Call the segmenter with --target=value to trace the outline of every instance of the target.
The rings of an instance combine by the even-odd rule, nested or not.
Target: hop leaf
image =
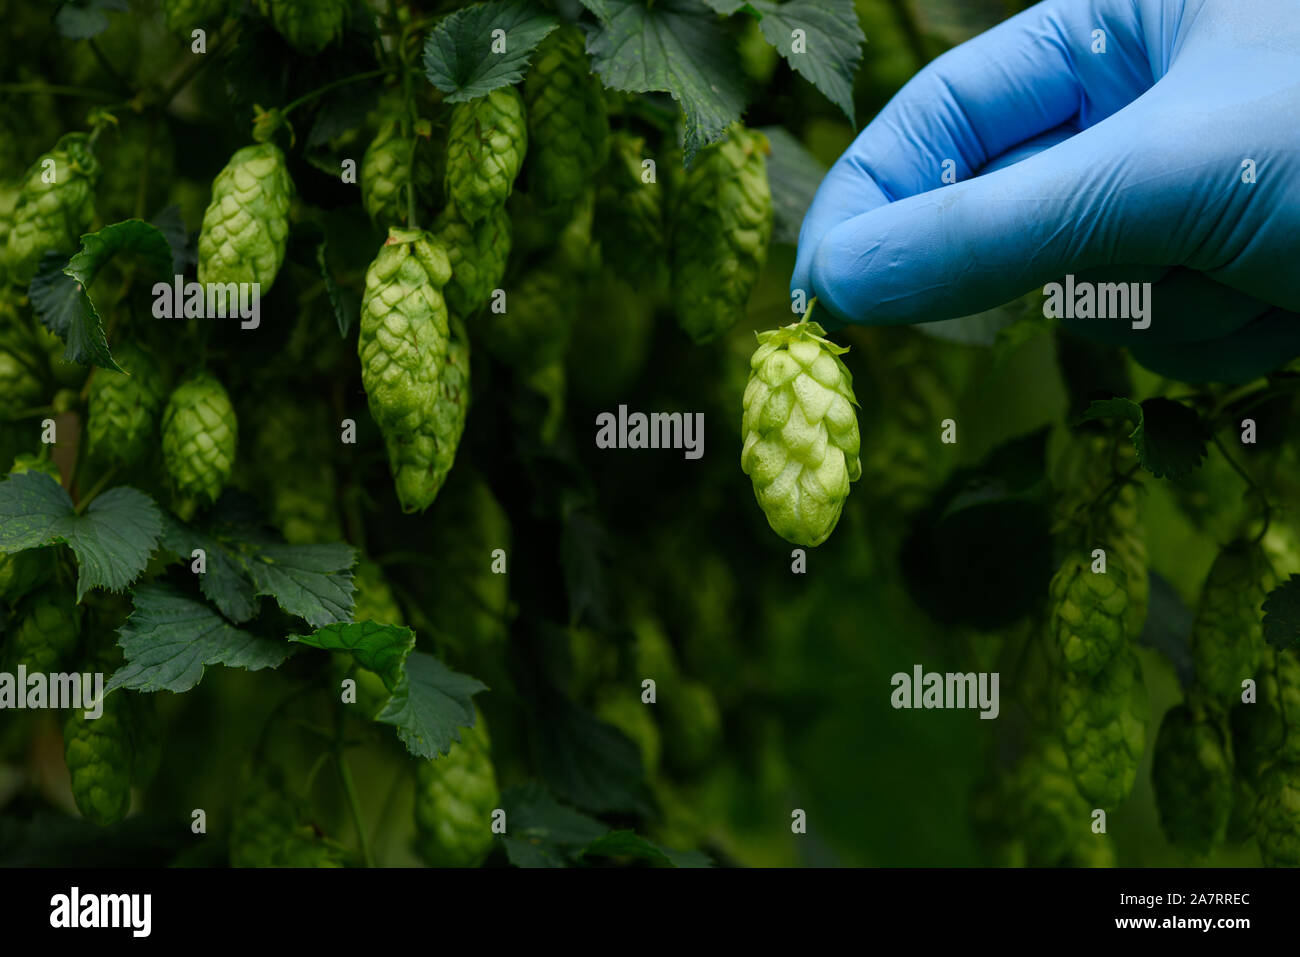
[[[466,222],[476,223],[495,207],[503,205],[510,194],[523,162],[528,140],[523,101],[515,87],[501,87],[473,101],[457,103],[452,112],[448,142],[445,193]]]
[[[94,190],[100,175],[100,167],[90,150],[89,137],[81,133],[70,133],[61,137],[53,149],[39,157],[25,174],[21,195],[12,216],[7,246],[8,269],[11,279],[25,286],[34,276],[42,256],[51,249],[68,255],[77,248],[79,237],[90,229],[94,218]]]
[[[751,358],[751,373],[744,397],[742,470],[752,478],[755,494],[774,531],[795,544],[813,547],[825,542],[835,527],[852,483],[860,477],[859,436],[851,374],[838,356],[848,351],[824,339],[824,331],[817,323],[805,322],[758,334],[759,346]]]
[[[1080,793],[1097,806],[1108,809],[1119,805],[1132,790],[1145,741],[1147,718],[1147,697],[1139,660],[1131,650],[1125,648],[1115,655],[1094,677],[1064,675],[1059,688],[1058,709],[1063,743]]]
[[[183,512],[191,512],[197,500],[215,501],[229,478],[234,464],[237,442],[237,418],[228,394],[220,382],[210,374],[200,373],[185,381],[172,392],[163,415],[162,426],[162,449],[167,471],[178,494],[187,503],[182,505]]]
[[[211,201],[205,213],[199,240],[198,279],[200,283],[260,283],[263,296],[270,290],[284,257],[288,233],[288,212],[293,189],[281,150],[270,142],[242,148],[234,154],[214,181]]]
[[[476,710],[474,727],[462,731],[460,743],[454,744],[446,756],[420,762],[417,766],[417,780],[414,816],[417,833],[415,847],[422,859],[432,866],[472,867],[482,863],[492,847],[491,815],[501,800],[490,755],[490,742],[483,716]]]
[[[1207,854],[1224,839],[1234,800],[1233,767],[1224,730],[1215,722],[1197,717],[1186,704],[1169,709],[1162,720],[1155,744],[1152,777],[1162,830],[1171,843],[1199,855]]]
[[[679,323],[697,344],[710,341],[730,329],[742,315],[752,289],[766,260],[773,219],[772,204],[764,158],[769,148],[764,135],[735,126],[724,140],[701,152],[695,164],[685,174],[675,205],[672,244],[673,290]]]

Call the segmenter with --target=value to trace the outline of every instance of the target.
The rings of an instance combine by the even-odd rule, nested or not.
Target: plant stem
[[[91,51],[100,65],[109,75],[112,80],[120,87],[121,91],[128,93],[132,92],[132,87],[118,72],[103,53],[96,41],[92,38],[88,40]]]
[[[286,116],[293,110],[341,86],[376,78],[392,72],[384,67],[374,70],[356,74],[333,81],[294,100],[280,110],[281,116]]]
[[[334,752],[340,779],[354,824],[364,863],[368,869],[374,866],[368,839],[364,825],[358,797],[352,775],[342,747],[342,740],[346,719],[346,712],[340,709],[337,727],[337,739]]]
[[[0,84],[0,92],[13,93],[26,93],[36,95],[44,94],[48,95],[91,98],[109,100],[117,100],[117,95],[108,91],[85,87],[66,85],[56,85],[32,82],[33,83],[8,83]]]
[[[82,514],[90,503],[114,477],[117,470],[115,466],[105,472],[86,495],[81,496],[74,509],[76,514]],[[83,435],[83,442],[79,444],[79,453],[81,444],[85,444]]]
[[[1272,507],[1263,490],[1245,470],[1228,452],[1218,433],[1213,433],[1212,438],[1213,443],[1230,466],[1247,485],[1247,496],[1253,496],[1258,500],[1263,512],[1263,525],[1259,533],[1254,540],[1255,544],[1262,540],[1267,531],[1271,521]]]

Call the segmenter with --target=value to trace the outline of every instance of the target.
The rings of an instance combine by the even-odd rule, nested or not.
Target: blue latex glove
[[[803,289],[840,321],[891,325],[939,320],[982,311],[1073,273],[1078,281],[1151,281],[1154,304],[1150,328],[1138,331],[1122,319],[1071,320],[1075,332],[1128,346],[1139,361],[1156,372],[1191,381],[1246,381],[1300,354],[1300,83],[1300,3],[1295,0],[1047,0],[938,58],[912,79],[861,134],[827,174],[802,225],[792,290]],[[943,185],[944,160],[953,160],[957,183]],[[1243,183],[1244,161],[1254,160],[1256,182]],[[1093,52],[1096,30],[1104,31],[1105,53]]]

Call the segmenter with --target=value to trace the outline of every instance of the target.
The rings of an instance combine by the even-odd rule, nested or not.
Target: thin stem
[[[105,90],[69,85],[57,85],[32,82],[30,83],[8,83],[0,84],[0,92],[91,98],[107,100],[116,100],[118,95]]]
[[[306,94],[291,102],[280,110],[281,116],[286,116],[293,110],[341,86],[376,78],[392,72],[384,67],[374,70],[365,72],[338,79]]]
[[[115,476],[117,471],[116,467],[112,467],[106,471],[94,485],[89,492],[82,496],[75,507],[76,514],[82,514],[90,503]]]
[[[338,715],[335,755],[340,779],[353,821],[365,866],[369,868],[374,866],[368,838],[363,822],[359,799],[348,763],[342,747],[342,741],[346,720],[346,712],[340,708]]]
[[[120,88],[124,92],[132,92],[132,87],[118,72],[103,53],[96,41],[92,38],[88,40],[91,51],[102,68],[108,73],[110,77]]]

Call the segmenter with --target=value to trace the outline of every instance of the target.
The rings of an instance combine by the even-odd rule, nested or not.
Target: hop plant
[[[710,342],[730,329],[743,314],[749,295],[765,262],[774,218],[764,156],[771,150],[763,134],[735,126],[724,140],[702,151],[686,174],[675,199],[673,235],[671,240],[673,292],[679,323],[696,343]]]
[[[98,369],[91,381],[89,394],[87,428],[90,452],[105,461],[119,465],[133,465],[146,455],[153,440],[158,413],[164,397],[162,377],[156,362],[151,355],[128,341],[115,348],[114,358],[127,375],[107,369]]]
[[[512,232],[511,220],[505,206],[494,207],[477,224],[470,224],[460,217],[454,206],[448,206],[436,220],[432,231],[448,254],[452,275],[443,292],[451,313],[467,319],[484,304],[503,281],[511,246]]]
[[[1147,697],[1139,660],[1129,648],[1119,651],[1094,677],[1064,675],[1058,690],[1058,710],[1062,739],[1079,792],[1097,806],[1108,809],[1118,806],[1131,792],[1145,743],[1147,719]]]
[[[568,379],[576,396],[587,403],[599,407],[625,396],[645,367],[654,328],[653,305],[630,284],[605,272],[585,289],[581,306],[577,309],[567,358]]]
[[[595,705],[595,715],[602,721],[616,728],[637,745],[641,755],[643,770],[647,777],[652,776],[658,768],[661,752],[660,734],[649,705],[642,703],[635,687],[631,689],[610,687],[602,695]]]
[[[81,235],[89,231],[94,219],[94,191],[100,176],[100,167],[91,150],[88,134],[70,132],[60,138],[53,149],[39,157],[24,176],[21,195],[12,215],[7,247],[7,268],[11,280],[25,286],[31,281],[45,252],[55,250],[61,253],[70,253],[76,249]]]
[[[7,417],[13,416],[39,403],[45,393],[41,380],[23,358],[12,352],[0,348],[0,413]]]
[[[1186,703],[1170,709],[1163,718],[1155,742],[1152,777],[1162,830],[1172,844],[1198,855],[1208,854],[1225,836],[1234,801],[1233,768],[1229,743],[1222,727],[1205,717],[1198,717]]]
[[[363,156],[360,173],[362,201],[372,222],[381,229],[408,225],[408,206],[407,183],[414,181],[417,209],[428,204],[434,181],[434,170],[424,139],[417,137],[413,140],[403,136],[401,118],[393,117],[385,121]]]
[[[347,21],[350,5],[346,0],[256,0],[259,11],[270,20],[274,27],[296,51],[310,56],[317,54],[341,35]]]
[[[1239,702],[1245,679],[1255,679],[1262,655],[1266,649],[1263,638],[1263,601],[1276,582],[1272,567],[1264,550],[1257,544],[1239,541],[1223,547],[1211,568],[1201,593],[1190,639],[1197,680],[1217,705],[1226,709]]]
[[[76,651],[80,632],[80,619],[73,592],[50,584],[33,592],[20,602],[15,614],[16,627],[6,635],[4,643],[0,648],[0,658],[5,666],[0,671],[14,674],[19,666],[25,666],[28,673],[50,674],[60,672]]]
[[[170,396],[162,418],[162,451],[167,472],[182,503],[183,518],[191,513],[199,500],[216,501],[230,476],[236,455],[238,423],[230,398],[222,384],[210,374],[198,373],[177,386]]]
[[[490,741],[483,717],[477,710],[474,728],[460,730],[460,739],[445,756],[418,763],[414,816],[417,834],[414,849],[429,866],[472,867],[482,863],[492,847],[491,814],[500,801],[496,778],[490,755]]]
[[[482,97],[455,105],[451,116],[448,140],[445,193],[466,222],[477,223],[493,209],[506,203],[523,163],[528,141],[523,100],[514,87],[499,87]]]
[[[599,181],[596,194],[595,223],[603,258],[619,277],[641,284],[649,276],[658,281],[664,271],[665,237],[662,189],[656,178],[646,182],[646,146],[643,138],[620,132],[610,137],[610,156]]]
[[[536,371],[562,359],[567,351],[572,331],[573,315],[568,298],[568,286],[564,272],[542,265],[529,271],[506,290],[505,312],[492,315],[480,324],[488,351],[499,360],[524,372]]]
[[[822,544],[835,529],[851,484],[860,477],[859,436],[851,374],[839,356],[849,351],[828,341],[820,324],[806,321],[757,335],[759,345],[750,362],[750,378],[744,394],[742,470],[752,478],[755,495],[773,530],[791,543],[812,547]]]
[[[282,152],[273,143],[263,143],[238,149],[213,182],[211,201],[204,215],[198,246],[198,279],[200,283],[259,283],[263,296],[269,291],[283,262],[288,236],[288,213],[293,191]]]
[[[290,544],[308,544],[339,541],[342,533],[336,500],[336,477],[329,455],[329,442],[332,426],[326,418],[324,405],[309,405],[293,393],[276,391],[271,398],[264,398],[260,405],[277,409],[277,414],[256,416],[249,455],[241,457],[241,463],[250,463],[254,473],[251,477],[269,501],[270,518]]]
[[[1261,783],[1256,812],[1257,830],[1256,835],[1264,862],[1268,866],[1300,866],[1300,764],[1284,763],[1275,766],[1266,773]]]
[[[318,868],[341,867],[347,863],[347,855],[343,850],[321,836],[313,826],[303,822],[301,812],[302,800],[288,792],[281,771],[270,765],[259,765],[249,773],[235,805],[229,842],[231,867],[305,867]]]
[[[1129,602],[1124,572],[1117,566],[1108,565],[1106,572],[1092,572],[1090,555],[1078,551],[1065,559],[1050,584],[1051,620],[1050,626],[1062,666],[1071,672],[1086,676],[1096,675],[1124,644],[1126,617]]]
[[[567,23],[552,32],[539,44],[523,86],[530,146],[528,183],[530,192],[544,209],[567,206],[577,201],[609,155],[609,126],[602,84],[591,68],[581,27]]]
[[[1007,787],[1007,804],[1014,809],[1016,825],[1023,840],[1027,863],[1037,866],[1056,865],[1090,837],[1090,808],[1076,787],[1064,749],[1053,739],[1043,739],[1027,752],[1013,769]]]
[[[211,31],[224,20],[228,9],[228,0],[164,0],[163,7],[167,28],[175,33],[188,37],[193,29],[202,27]]]

